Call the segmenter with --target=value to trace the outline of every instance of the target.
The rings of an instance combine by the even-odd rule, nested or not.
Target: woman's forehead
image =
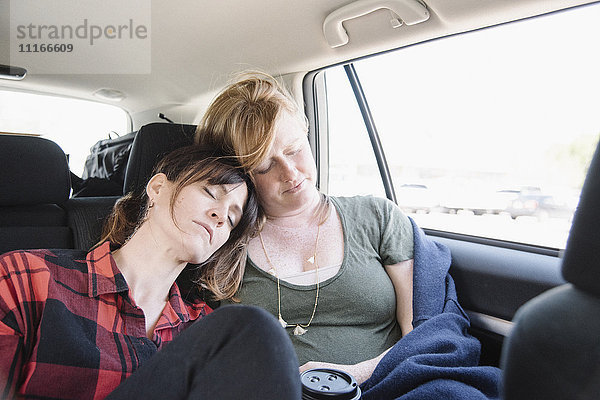
[[[303,125],[295,118],[286,112],[279,119],[275,127],[275,135],[273,143],[274,147],[284,147],[291,146],[297,143],[300,143],[306,139],[306,132]]]
[[[242,210],[245,208],[249,193],[247,185],[244,181],[240,183],[238,183],[221,185],[224,191],[224,196],[230,196],[238,200],[239,200],[239,205],[236,207],[240,213],[244,211]]]
[[[290,112],[284,109],[280,111],[275,122],[274,127],[276,129],[289,129],[298,130],[302,132],[306,132],[306,127],[302,119],[298,115],[290,113]]]

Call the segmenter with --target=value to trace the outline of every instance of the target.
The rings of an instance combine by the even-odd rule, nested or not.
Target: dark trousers
[[[216,399],[220,400],[235,399],[301,399],[301,389],[297,357],[288,336],[275,319],[264,310],[249,306],[234,305],[222,307],[193,324],[160,351],[109,395],[106,399]]]

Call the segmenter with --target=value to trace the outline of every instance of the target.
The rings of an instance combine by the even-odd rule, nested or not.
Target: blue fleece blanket
[[[478,366],[480,351],[480,343],[468,333],[469,319],[458,303],[454,283],[448,272],[451,261],[450,252],[446,247],[426,237],[423,231],[412,221],[414,234],[413,323],[414,330],[402,338],[386,355],[377,366],[370,379],[362,384],[363,400],[375,399],[379,400],[390,399],[446,400],[453,399],[499,399],[501,375],[500,370],[494,367]]]

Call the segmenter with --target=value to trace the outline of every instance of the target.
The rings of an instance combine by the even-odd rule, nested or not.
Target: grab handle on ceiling
[[[343,26],[342,22],[352,19],[363,16],[379,9],[389,9],[392,14],[391,24],[393,28],[397,28],[403,24],[408,25],[413,25],[428,20],[430,15],[425,5],[417,0],[358,0],[342,7],[334,11],[327,16],[323,25],[323,29],[325,37],[330,47],[335,48],[347,44],[349,40],[347,33]]]

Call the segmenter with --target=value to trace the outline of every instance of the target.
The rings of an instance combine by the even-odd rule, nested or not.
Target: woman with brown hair
[[[119,200],[107,222],[102,241],[88,253],[74,250],[34,250],[10,252],[0,258],[0,386],[3,398],[27,398],[99,399],[108,396],[113,399],[148,398],[164,399],[207,398],[299,398],[300,388],[294,352],[287,338],[278,331],[276,320],[260,309],[240,306],[225,307],[215,312],[198,296],[190,298],[182,296],[176,280],[188,263],[198,264],[195,282],[216,299],[230,298],[239,287],[244,270],[248,238],[256,229],[259,214],[253,184],[235,161],[191,146],[171,152],[156,167],[144,191],[129,194]]]

